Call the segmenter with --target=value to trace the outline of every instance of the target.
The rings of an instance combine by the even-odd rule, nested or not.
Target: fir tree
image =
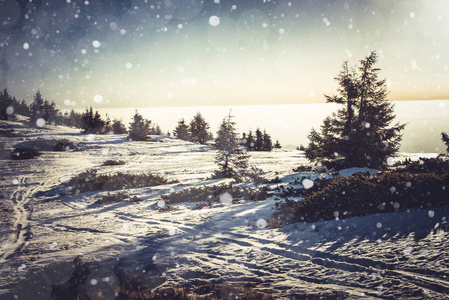
[[[282,147],[278,140],[277,139],[274,145],[274,148],[279,149],[283,148]]]
[[[112,130],[114,133],[115,134],[123,134],[127,133],[127,130],[125,126],[121,120],[115,118],[112,123]]]
[[[324,119],[320,133],[313,128],[308,137],[310,141],[309,145],[306,149],[306,156],[310,161],[327,160],[335,163],[339,161],[341,167],[355,166],[379,168],[383,166],[389,156],[393,156],[399,149],[399,145],[402,137],[400,133],[404,128],[404,124],[391,124],[395,117],[394,112],[394,105],[387,100],[388,92],[386,86],[386,80],[377,78],[380,69],[373,67],[377,61],[377,54],[373,51],[369,56],[360,61],[360,67],[349,69],[347,62],[343,64],[342,70],[335,79],[339,83],[338,96],[326,96],[327,102],[335,103],[344,105],[337,112]]]
[[[446,150],[449,154],[449,137],[447,133],[443,132],[441,133],[442,139],[442,140],[445,144],[447,148]]]
[[[30,113],[29,108],[24,99],[22,99],[18,104],[17,110],[17,114],[19,114],[23,116],[30,116]]]
[[[255,133],[256,136],[255,139],[253,150],[258,151],[263,151],[264,142],[263,141],[263,134],[260,130],[258,127]]]
[[[102,129],[102,133],[114,133],[113,131],[111,118],[110,117],[107,113],[106,116],[106,117],[104,121],[104,125]]]
[[[242,136],[240,144],[246,148],[247,142],[247,137],[246,133],[243,133]]]
[[[83,133],[95,134],[96,133],[104,133],[104,128],[103,130],[105,123],[103,119],[102,119],[98,111],[93,112],[93,110],[92,105],[88,110],[87,108],[85,112],[82,116],[82,125]]]
[[[180,119],[178,122],[178,124],[173,133],[174,137],[175,137],[182,140],[186,140],[186,141],[190,139],[189,128],[187,124],[186,126],[184,119]]]
[[[271,137],[264,129],[263,136],[263,145],[262,150],[265,151],[271,151],[273,148],[272,139],[271,141]]]
[[[202,116],[200,112],[197,112],[197,113],[193,118],[190,123],[189,129],[191,141],[195,143],[205,144],[208,140],[209,136],[208,129],[209,131],[209,125]]]
[[[147,140],[150,130],[150,125],[151,121],[147,120],[143,120],[145,119],[139,114],[137,110],[136,111],[134,117],[133,115],[133,120],[130,124],[129,129],[129,134],[128,138],[134,141],[143,141]]]
[[[249,157],[245,150],[240,147],[240,140],[236,134],[235,123],[231,120],[232,116],[230,115],[226,118],[224,118],[217,133],[217,137],[215,142],[215,146],[218,151],[216,158],[216,163],[220,169],[215,173],[215,177],[222,178],[230,178],[235,176],[244,171],[248,168],[248,161]]]
[[[14,118],[16,108],[14,107],[13,103],[13,99],[9,94],[6,88],[1,92],[0,93],[0,119],[3,120],[13,120]]]
[[[249,151],[253,151],[255,146],[255,141],[254,136],[251,130],[250,130],[248,134],[246,143],[245,145],[247,150]]]
[[[38,125],[37,121],[40,119],[44,119],[44,101],[40,92],[41,91],[37,91],[35,95],[32,103],[30,106],[30,122],[31,126],[33,126],[37,127]],[[39,122],[39,126],[43,123]]]

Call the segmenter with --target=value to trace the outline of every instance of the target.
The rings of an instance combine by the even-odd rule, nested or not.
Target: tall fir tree
[[[0,119],[3,120],[13,120],[15,117],[15,111],[16,109],[13,104],[13,99],[9,94],[6,88],[1,92],[0,90]]]
[[[185,122],[185,121],[183,118],[178,121],[178,124],[173,133],[174,136],[179,139],[188,141],[189,139],[190,141],[189,127]]]
[[[449,154],[449,135],[447,133],[443,132],[441,133],[442,139],[442,140],[446,146],[447,147],[446,150]]]
[[[377,52],[372,52],[369,56],[360,61],[360,66],[350,69],[347,62],[343,64],[341,72],[335,79],[339,85],[337,96],[326,96],[326,102],[344,105],[337,112],[324,119],[319,132],[313,129],[308,136],[310,142],[306,150],[306,157],[312,161],[326,160],[332,162],[340,167],[347,167],[351,166],[381,168],[385,163],[387,158],[396,154],[399,148],[402,137],[400,133],[406,125],[398,123],[391,125],[395,117],[393,104],[387,100],[388,93],[385,79],[379,79],[380,69],[373,67],[377,61]]]
[[[263,135],[263,148],[262,146],[263,151],[271,151],[273,148],[272,140],[270,135],[264,130]]]
[[[146,120],[139,114],[137,110],[136,110],[131,123],[130,122],[129,131],[128,129],[129,134],[128,138],[134,141],[144,141],[148,139],[148,136],[150,132],[150,121]]]
[[[216,163],[219,168],[214,175],[219,178],[230,178],[240,174],[240,173],[245,172],[248,167],[248,162],[249,156],[244,149],[240,146],[240,140],[236,133],[235,123],[232,119],[231,113],[228,117],[224,118],[217,133],[217,137],[215,142],[215,146],[218,151],[216,158]]]
[[[255,134],[255,140],[253,150],[258,151],[263,151],[264,142],[263,141],[263,134],[259,128],[257,128]]]
[[[193,118],[190,123],[189,129],[191,141],[195,143],[206,144],[208,140],[209,136],[209,125],[205,120],[199,111],[197,113]]]
[[[98,133],[104,133],[104,130],[105,122],[101,117],[98,111],[94,112],[92,107],[91,105],[89,109],[87,109],[87,107],[85,112],[82,116],[82,125],[83,133],[95,134]]]
[[[247,150],[249,151],[253,151],[255,146],[255,139],[252,131],[250,129],[247,137],[246,145],[245,145]]]
[[[34,127],[38,127],[38,123],[40,125],[44,124],[42,122],[38,122],[39,118],[40,119],[46,120],[44,118],[44,101],[40,92],[41,91],[37,91],[34,97],[33,101],[30,106],[30,125]]]

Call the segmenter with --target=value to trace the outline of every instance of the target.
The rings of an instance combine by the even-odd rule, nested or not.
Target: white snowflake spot
[[[233,199],[232,195],[227,192],[226,192],[222,194],[221,194],[219,198],[219,200],[222,204],[226,205],[230,205],[231,204]]]
[[[410,255],[412,253],[413,249],[412,247],[407,247],[407,248],[403,250],[404,255]]]
[[[267,224],[267,221],[265,219],[261,218],[262,219],[257,220],[256,224],[259,229],[263,229],[266,228]]]
[[[132,67],[132,63],[129,63],[129,62],[125,64],[126,69],[131,69]]]
[[[433,210],[429,210],[428,212],[428,216],[431,218],[433,218],[435,216],[435,212]]]
[[[209,23],[210,25],[216,27],[214,26],[218,26],[220,23],[220,19],[219,17],[214,15],[215,16],[211,16],[209,19]]]
[[[394,163],[394,158],[392,157],[388,157],[386,161],[388,165],[393,165]]]
[[[96,103],[101,103],[103,100],[103,96],[99,94],[98,94],[93,97],[95,98],[93,98]]]
[[[309,189],[313,187],[314,183],[311,179],[306,178],[306,180],[305,178],[302,182],[302,184],[305,189]]]
[[[36,120],[36,124],[38,128],[39,127],[41,128],[45,126],[46,122],[43,118],[39,118]]]
[[[164,208],[165,206],[166,205],[164,200],[160,200],[157,202],[157,206],[160,208]]]
[[[118,28],[118,24],[116,22],[112,22],[109,24],[109,28],[112,30],[117,30]]]
[[[97,285],[98,281],[95,279],[93,279],[90,281],[91,285]]]
[[[8,106],[6,110],[6,112],[8,115],[12,115],[14,112],[14,107],[12,106]]]
[[[23,45],[23,49],[28,50],[30,47],[29,43],[25,42]]]
[[[92,45],[94,48],[98,48],[101,47],[101,43],[97,40],[93,40],[95,41],[92,41]]]

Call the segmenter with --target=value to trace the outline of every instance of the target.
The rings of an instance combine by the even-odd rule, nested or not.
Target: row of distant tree
[[[121,120],[115,119],[111,121],[108,115],[106,118],[101,117],[98,111],[93,111],[92,107],[81,113],[75,112],[73,109],[69,112],[61,112],[53,101],[51,102],[43,98],[39,90],[35,95],[31,104],[29,105],[23,100],[19,101],[14,97],[10,95],[6,88],[0,92],[0,119],[5,120],[14,120],[17,114],[30,117],[30,126],[35,127],[44,127],[48,124],[55,125],[62,125],[71,126],[82,129],[83,133],[107,133],[111,132],[119,134],[128,132]],[[161,129],[154,125],[151,129],[155,132],[159,133]]]
[[[6,88],[0,94],[0,119],[7,120],[14,120],[16,114],[30,117],[30,125],[34,127],[44,127],[46,124],[70,126],[81,129],[83,133],[106,134],[106,133],[123,134],[128,133],[128,138],[133,140],[140,141],[147,140],[149,135],[163,135],[161,128],[150,120],[145,118],[136,110],[128,129],[122,121],[116,118],[112,120],[108,115],[102,117],[98,111],[94,111],[92,107],[88,108],[82,113],[74,111],[73,109],[69,112],[63,112],[58,109],[55,103],[44,99],[39,91],[35,95],[32,102],[29,106],[24,100],[19,101],[14,97],[10,96]],[[177,138],[199,144],[206,144],[210,142],[216,142],[210,129],[210,125],[199,111],[188,124],[181,118],[172,134]],[[270,151],[274,148],[282,148],[278,141],[273,145],[271,137],[264,129],[263,133],[259,128],[254,133],[250,130],[248,134],[244,133],[239,138],[239,144],[245,147],[246,151]],[[170,132],[165,133],[170,136]]]
[[[61,116],[58,109],[56,108],[56,104],[47,100],[43,100],[40,92],[37,92],[32,102],[29,106],[24,100],[18,101],[15,97],[10,95],[6,88],[0,92],[0,120],[14,120],[16,114],[18,114],[30,117],[30,122],[36,126],[36,121],[39,119],[45,120],[48,123],[56,124],[56,122],[61,121]],[[37,122],[40,126],[43,122]]]
[[[186,121],[183,118],[178,121],[178,124],[173,133],[176,138],[197,143],[204,144],[214,140],[213,135],[209,130],[211,128],[199,111],[187,125]],[[255,136],[250,129],[249,134],[243,133],[240,139],[240,145],[243,145],[247,151],[270,151],[274,148],[282,148],[278,140],[273,146],[271,136],[264,130],[263,134],[259,128],[255,131]]]

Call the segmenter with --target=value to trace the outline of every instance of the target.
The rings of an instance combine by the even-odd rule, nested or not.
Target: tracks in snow
[[[449,292],[449,282],[442,273],[426,273],[426,270],[406,271],[400,263],[396,264],[383,261],[381,257],[369,252],[355,257],[342,253],[313,250],[316,245],[313,241],[294,244],[290,241],[272,240],[265,232],[250,228],[244,229],[238,227],[221,231],[226,226],[220,226],[220,222],[229,217],[229,213],[224,212],[222,217],[215,215],[204,223],[189,228],[184,226],[184,233],[166,239],[159,246],[157,257],[166,257],[160,263],[163,269],[167,267],[167,274],[173,276],[172,283],[180,280],[197,281],[197,274],[209,275],[213,279],[218,274],[221,279],[230,282],[250,281],[269,284],[277,290],[290,291],[294,289],[317,292],[326,289],[358,296],[364,295],[376,298],[415,297],[428,294],[436,298],[444,298]],[[176,264],[177,268],[169,269]],[[182,263],[187,264],[183,269]],[[403,295],[404,290],[409,294]],[[198,271],[191,272],[192,268]]]
[[[13,224],[12,229],[6,243],[2,247],[2,252],[0,255],[0,263],[4,262],[10,259],[16,255],[20,250],[25,242],[27,237],[30,234],[29,229],[29,222],[28,218],[30,213],[28,203],[31,198],[27,196],[31,193],[26,187],[27,183],[27,177],[23,176],[18,179],[17,187],[15,191],[12,191],[11,198],[13,205],[13,215],[15,220]]]

